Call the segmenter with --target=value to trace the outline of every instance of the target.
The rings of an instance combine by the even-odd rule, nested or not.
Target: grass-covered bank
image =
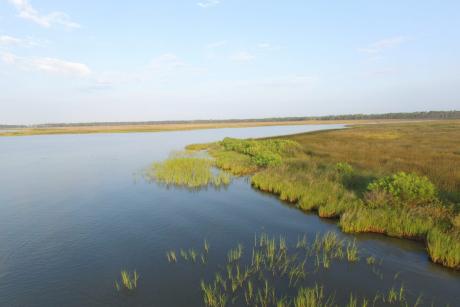
[[[435,262],[456,269],[460,269],[460,133],[460,121],[440,121],[434,122],[360,126],[342,130],[311,133],[259,140],[247,140],[225,139],[218,143],[191,145],[188,150],[207,150],[215,159],[215,165],[236,175],[252,175],[251,183],[258,189],[278,194],[281,199],[295,203],[301,210],[317,210],[320,216],[340,218],[340,227],[347,232],[371,232],[425,241],[431,259]]]

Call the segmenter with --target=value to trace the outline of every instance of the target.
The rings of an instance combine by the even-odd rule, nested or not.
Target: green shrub
[[[219,144],[227,151],[231,151],[250,156],[254,164],[260,167],[280,165],[282,161],[282,155],[290,155],[296,150],[297,146],[295,142],[287,140],[243,140],[230,138],[226,138]]]
[[[435,187],[427,177],[422,177],[412,173],[399,172],[399,173],[381,178],[369,184],[368,189],[370,191],[381,191],[389,193],[398,203],[413,203],[417,204],[426,203],[436,199],[437,192]]]
[[[211,156],[215,159],[215,165],[219,168],[223,170],[227,171],[234,175],[238,176],[251,174],[257,171],[258,169],[257,165],[254,162],[251,157],[237,152],[231,151],[222,151],[214,150],[210,152]]]
[[[339,174],[347,176],[352,174],[353,172],[353,167],[349,164],[345,162],[340,162],[336,164],[336,169]]]
[[[280,165],[282,160],[280,155],[279,154],[268,151],[263,151],[265,152],[260,152],[256,155],[253,158],[253,162],[254,161],[256,165],[263,167],[268,166]]]

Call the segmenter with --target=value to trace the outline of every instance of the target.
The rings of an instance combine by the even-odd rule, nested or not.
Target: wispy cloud
[[[50,27],[55,24],[63,26],[69,28],[80,28],[80,25],[78,23],[71,21],[68,15],[62,12],[56,11],[46,14],[42,14],[35,9],[27,0],[9,0],[10,3],[15,7],[18,12],[18,16],[22,18],[33,22],[43,27]]]
[[[216,6],[220,4],[222,2],[219,0],[205,0],[201,2],[196,3],[198,4],[197,5],[203,8],[207,8]]]
[[[60,59],[55,58],[43,57],[22,57],[11,53],[6,52],[0,54],[0,58],[4,63],[17,66],[21,69],[28,70],[33,70],[56,74],[83,77],[89,76],[91,72],[90,68],[86,65],[81,63],[68,61]]]
[[[148,84],[160,88],[166,84],[172,84],[184,82],[188,84],[194,81],[197,77],[206,73],[205,69],[193,65],[186,62],[181,58],[173,53],[165,53],[155,57],[144,65],[136,69],[125,71],[114,71],[92,72],[91,77],[87,79],[92,83],[81,90],[90,92],[95,91],[107,90],[129,86],[144,84]]]
[[[378,54],[384,51],[385,50],[393,48],[398,46],[407,41],[407,38],[403,36],[396,36],[394,37],[386,38],[373,43],[363,48],[358,48],[358,51],[363,53],[372,54]]]
[[[22,41],[21,39],[5,35],[1,35],[3,36],[0,36],[0,45],[17,45],[21,43]]]
[[[14,37],[7,35],[0,35],[0,47],[3,46],[15,46],[28,47],[32,47],[39,46],[43,44],[43,42],[35,40],[31,38],[20,38]]]
[[[255,56],[248,52],[244,51],[240,51],[240,52],[235,53],[230,56],[230,60],[238,62],[247,62],[251,61],[255,59]]]

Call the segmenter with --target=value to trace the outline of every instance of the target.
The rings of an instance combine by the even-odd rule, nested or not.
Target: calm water
[[[212,273],[216,264],[210,260],[209,268],[181,264],[169,265],[165,258],[165,252],[171,249],[200,247],[205,237],[211,244],[210,257],[224,260],[227,250],[239,242],[250,246],[255,233],[265,232],[285,236],[291,241],[296,240],[299,234],[305,233],[311,237],[317,232],[338,231],[334,221],[320,219],[313,214],[305,214],[281,202],[276,197],[253,190],[244,178],[235,180],[228,188],[219,190],[209,189],[196,192],[165,187],[147,182],[136,175],[152,163],[166,158],[172,150],[181,150],[186,144],[219,140],[225,137],[261,137],[340,127],[317,125],[204,130],[181,132],[44,136],[0,138],[0,306],[200,306],[202,302],[199,285],[200,279]],[[372,235],[359,235],[359,246],[366,252],[384,259],[381,269],[387,278],[380,280],[363,264],[337,264],[331,269],[317,276],[319,282],[335,292],[338,302],[346,298],[350,290],[361,295],[373,295],[376,289],[391,287],[395,273],[403,281],[409,295],[416,296],[422,292],[426,303],[444,304],[448,302],[454,305],[460,301],[460,275],[432,264],[428,261],[422,244]],[[132,296],[116,292],[114,285],[121,268],[136,269],[141,275],[138,288]]]

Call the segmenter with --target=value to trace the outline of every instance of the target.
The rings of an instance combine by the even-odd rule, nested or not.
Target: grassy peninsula
[[[316,116],[287,117],[236,119],[212,120],[207,119],[203,120],[180,120],[158,121],[130,122],[99,122],[77,123],[57,123],[30,125],[5,125],[0,122],[0,136],[27,136],[40,135],[73,134],[116,133],[151,132],[179,131],[200,129],[233,128],[290,125],[327,124],[370,124],[394,122],[428,120],[451,119],[460,119],[460,111],[428,111],[426,112],[398,113],[374,114],[359,114]]]
[[[212,165],[235,175],[250,175],[253,187],[279,195],[280,199],[295,204],[299,209],[307,211],[314,210],[323,218],[338,218],[341,229],[348,233],[367,232],[382,233],[390,236],[420,240],[425,242],[428,253],[432,261],[454,269],[460,269],[460,121],[433,121],[427,122],[374,125],[360,125],[341,130],[316,132],[289,136],[254,140],[226,139],[216,143],[191,145],[186,149],[195,151],[206,150],[215,159]]]

